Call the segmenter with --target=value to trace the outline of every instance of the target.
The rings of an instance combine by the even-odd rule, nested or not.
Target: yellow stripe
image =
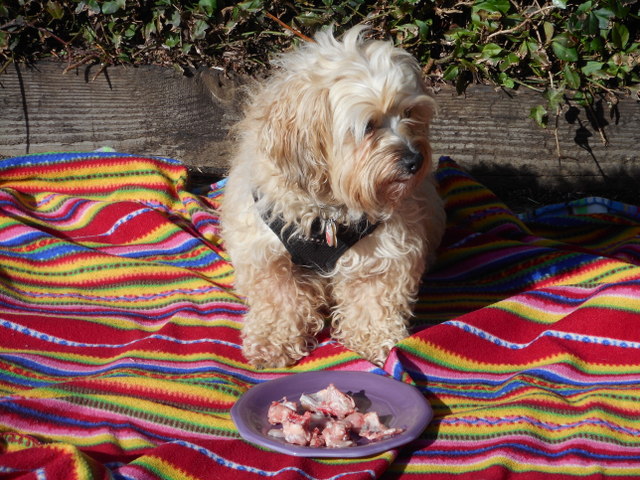
[[[425,341],[418,337],[409,337],[399,342],[398,347],[408,350],[429,362],[451,369],[468,372],[487,372],[493,374],[518,373],[535,368],[560,363],[568,364],[580,371],[594,375],[632,374],[640,372],[640,365],[619,365],[604,363],[587,363],[575,356],[570,352],[562,352],[521,363],[479,362],[442,348],[434,343]]]
[[[420,464],[412,463],[408,464],[396,462],[389,466],[389,472],[394,472],[406,474],[432,474],[436,473],[459,474],[474,472],[478,473],[478,478],[482,477],[482,471],[497,465],[502,470],[519,473],[531,472],[561,475],[561,474],[582,477],[600,473],[609,476],[626,476],[640,475],[640,466],[624,468],[620,467],[602,466],[595,464],[586,464],[580,462],[573,465],[561,464],[554,462],[547,464],[532,462],[520,462],[512,457],[501,455],[496,455],[480,462],[462,463],[463,459],[455,457],[461,461],[455,463],[451,462],[439,464],[430,459],[432,463],[426,464]]]
[[[184,470],[177,467],[166,460],[151,454],[149,455],[145,455],[137,459],[130,463],[131,466],[138,465],[147,470],[150,470],[160,478],[167,479],[194,480],[203,480],[203,477],[196,477],[189,474]],[[231,472],[230,475],[234,475]]]

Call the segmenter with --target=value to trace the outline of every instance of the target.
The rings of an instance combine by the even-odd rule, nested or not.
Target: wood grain
[[[201,71],[192,77],[185,77],[170,69],[150,66],[140,67],[111,67],[92,81],[98,67],[74,70],[64,75],[65,64],[54,62],[40,62],[34,67],[10,67],[0,78],[0,154],[7,156],[50,151],[90,150],[106,146],[125,152],[167,156],[177,158],[190,165],[221,167],[228,154],[229,145],[226,139],[227,126],[236,120],[238,108],[234,101],[238,95],[235,83],[216,70]]]
[[[449,155],[462,163],[474,165],[499,164],[543,177],[616,175],[620,170],[637,169],[640,165],[638,150],[640,143],[640,107],[638,102],[626,97],[612,112],[601,102],[597,103],[595,116],[576,106],[565,107],[558,123],[557,134],[560,152],[559,156],[552,122],[550,128],[544,129],[536,125],[532,119],[527,118],[531,108],[544,102],[542,96],[529,90],[507,92],[479,85],[469,88],[466,96],[458,96],[445,89],[436,96],[441,111],[433,126],[432,143],[436,152]],[[597,128],[598,124],[608,141],[608,147],[604,144]]]
[[[230,125],[239,118],[242,79],[229,78],[217,70],[203,70],[188,78],[172,70],[158,67],[111,67],[94,79],[98,66],[79,68],[63,75],[66,64],[45,60],[32,67],[10,67],[0,77],[0,156],[8,156],[49,151],[88,150],[109,146],[119,151],[174,157],[205,174],[223,174],[226,169],[230,150],[227,134]],[[557,130],[560,153],[559,157],[553,128],[541,129],[527,116],[531,107],[545,102],[539,94],[525,89],[507,92],[480,85],[468,87],[466,95],[460,96],[447,86],[434,92],[440,111],[432,126],[433,155],[448,155],[488,182],[506,182],[505,188],[534,184],[542,188],[552,185],[575,190],[577,185],[592,185],[606,183],[610,188],[616,182],[637,185],[640,174],[640,105],[634,98],[624,98],[612,112],[600,102],[597,121],[582,108],[565,108]],[[596,127],[599,122],[609,143],[605,147]]]

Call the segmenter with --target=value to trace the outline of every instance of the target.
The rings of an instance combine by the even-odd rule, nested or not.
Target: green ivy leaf
[[[628,28],[623,24],[615,24],[611,30],[612,41],[617,48],[623,51],[629,41],[630,34]]]
[[[401,38],[406,42],[407,41],[415,39],[418,34],[419,36],[419,30],[417,24],[411,23],[396,25],[397,32],[402,32]]]
[[[64,10],[63,8],[58,2],[54,1],[48,1],[46,6],[47,10],[47,11],[51,16],[53,18],[57,20],[63,19],[64,15]]]
[[[491,13],[497,13],[506,14],[509,10],[511,5],[508,0],[487,0],[474,3],[472,10],[475,12],[482,10]]]
[[[598,35],[600,32],[600,23],[599,19],[594,12],[590,12],[580,26],[582,31],[588,35]]]
[[[545,35],[545,43],[549,43],[551,41],[553,37],[555,32],[555,28],[553,23],[551,22],[544,22],[543,27]]]
[[[205,20],[198,20],[195,24],[194,28],[191,33],[191,38],[197,40],[205,38],[206,29],[207,31],[209,27],[209,26]]]
[[[510,52],[504,57],[500,63],[500,70],[504,72],[505,71],[509,69],[511,67],[520,63],[520,58],[519,56],[515,54]]]
[[[588,92],[580,91],[576,91],[573,97],[573,101],[577,102],[580,106],[585,106],[592,105],[594,101],[594,99],[592,95]]]
[[[589,0],[580,4],[577,10],[576,11],[577,14],[584,14],[593,8],[593,1]]]
[[[611,76],[612,77],[616,77],[618,74],[620,70],[620,66],[615,63],[608,63],[605,70],[607,74]]]
[[[422,41],[427,41],[430,30],[431,24],[430,20],[429,22],[417,19],[415,19],[415,24],[418,26],[419,36]]]
[[[214,12],[216,12],[218,7],[217,4],[217,0],[199,0],[199,1],[198,5],[203,8],[207,15],[211,16]]]
[[[553,42],[552,45],[553,50],[556,56],[561,60],[572,62],[578,61],[578,54],[576,48],[568,48],[557,42]]]
[[[548,120],[548,113],[546,109],[542,105],[538,105],[531,108],[530,113],[528,117],[534,119],[537,124],[541,127],[546,128]]]
[[[97,1],[98,0],[88,0],[84,1],[80,1],[77,6],[75,11],[76,13],[80,13],[84,10],[86,9],[94,13],[100,13],[101,11],[100,6]]]
[[[588,76],[592,76],[593,75],[597,72],[601,71],[604,66],[604,62],[592,61],[588,61],[581,69],[584,75]]]
[[[572,42],[566,33],[556,36],[552,41],[551,46],[557,58],[565,61],[574,62],[578,60],[578,53],[576,48],[572,44]]]
[[[587,39],[587,42],[585,43],[584,44],[587,52],[593,52],[600,53],[603,49],[603,43],[601,38],[599,37],[595,37],[590,40]]]
[[[570,64],[565,64],[563,70],[563,74],[566,81],[568,87],[575,90],[579,89],[581,84],[581,80],[580,76],[576,71],[571,68]]]
[[[122,35],[118,34],[112,34],[111,36],[111,40],[115,48],[118,49],[120,48],[122,41]]]
[[[137,32],[137,26],[135,25],[130,25],[125,29],[124,34],[125,38],[131,38],[135,36]]]
[[[121,9],[124,9],[126,5],[126,0],[115,0],[111,1],[104,2],[101,6],[101,10],[103,14],[112,14],[117,12]]]
[[[164,45],[170,48],[172,48],[178,45],[179,45],[181,38],[179,34],[170,34],[165,38]]]
[[[181,22],[181,15],[179,11],[175,10],[173,14],[169,20],[168,19],[168,24],[172,25],[173,28],[177,28],[180,26]]]
[[[498,77],[500,85],[510,89],[514,88],[515,84],[514,80],[508,75],[504,72],[501,72]]]
[[[487,59],[494,58],[498,56],[502,51],[504,49],[498,45],[494,43],[490,43],[488,44],[487,44],[482,48],[481,57]]]
[[[547,100],[549,108],[553,110],[557,110],[559,106],[563,104],[565,100],[564,98],[565,92],[564,87],[558,87],[554,88],[549,88],[545,91],[543,95]]]
[[[235,6],[240,9],[247,12],[255,12],[259,10],[263,9],[263,0],[245,0],[247,1],[240,2]]]
[[[594,10],[593,13],[597,17],[599,24],[599,29],[608,29],[611,18],[615,16],[614,12],[610,9],[606,8],[600,8],[602,9]]]
[[[443,79],[446,81],[450,81],[454,79],[458,76],[459,72],[459,67],[455,65],[451,65],[444,71],[443,75]]]
[[[147,40],[152,36],[150,35],[157,33],[156,24],[156,22],[152,20],[152,21],[148,22],[143,28],[143,37]]]

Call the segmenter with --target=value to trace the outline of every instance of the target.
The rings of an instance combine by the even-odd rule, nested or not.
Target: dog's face
[[[403,67],[392,63],[387,66],[391,70],[396,69],[396,73],[377,80],[384,86],[363,89],[361,80],[357,77],[345,78],[331,90],[333,117],[333,154],[329,162],[329,175],[334,195],[348,207],[382,217],[420,181],[431,168],[431,149],[428,141],[429,125],[433,110],[433,101],[423,92],[415,71],[407,68],[405,72],[397,72]],[[368,78],[372,83],[376,83],[375,78]]]
[[[263,142],[267,154],[294,185],[315,197],[317,201],[329,205],[344,205],[348,210],[380,220],[390,213],[399,200],[405,197],[431,168],[431,149],[428,141],[429,125],[434,109],[434,102],[425,92],[418,65],[414,58],[406,52],[382,41],[361,41],[361,29],[351,29],[340,43],[328,31],[316,36],[316,42],[282,58],[283,73],[273,81],[267,94],[274,96],[264,115]]]

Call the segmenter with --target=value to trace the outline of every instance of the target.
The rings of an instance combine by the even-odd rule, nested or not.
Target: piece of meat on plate
[[[314,439],[314,443],[319,443],[313,438],[318,436],[318,433],[311,429],[310,425],[311,421],[311,412],[306,412],[302,415],[292,412],[291,412],[287,418],[281,423],[282,427],[281,429],[275,428],[268,431],[268,435],[277,438],[283,438],[286,442],[297,445],[306,446]]]
[[[350,423],[342,420],[332,420],[327,423],[322,431],[322,437],[324,440],[325,446],[331,448],[341,448],[353,446],[354,444],[350,436],[351,425]]]
[[[386,427],[381,421],[377,413],[372,411],[364,414],[357,412],[348,416],[346,420],[350,422],[355,433],[371,441],[375,441],[402,433],[404,429]]]
[[[273,425],[280,424],[287,420],[292,413],[297,413],[297,403],[295,402],[287,401],[286,396],[282,400],[278,401],[273,401],[270,406],[267,413],[267,418],[269,423]]]
[[[311,431],[311,437],[309,441],[309,446],[312,447],[322,447],[326,446],[326,443],[321,431],[320,428],[316,427]]]
[[[309,427],[311,414],[310,412],[306,412],[302,415],[294,414],[282,423],[282,430],[286,441],[293,444],[307,446],[312,438],[312,434]]]
[[[300,400],[302,407],[313,412],[323,413],[341,419],[356,411],[355,402],[353,398],[343,393],[331,383],[328,387],[313,394],[305,394],[301,395]]]

